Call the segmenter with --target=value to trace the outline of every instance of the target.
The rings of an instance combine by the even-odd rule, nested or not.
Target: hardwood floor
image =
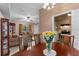
[[[55,43],[57,42],[53,43],[52,48],[57,52],[57,56],[79,56],[79,51],[78,50],[74,48],[63,44],[57,43]],[[27,49],[26,49],[15,54],[12,56],[44,56],[43,51],[45,48],[45,44],[43,42],[42,44],[38,44],[37,46],[32,47],[32,49],[27,51]]]

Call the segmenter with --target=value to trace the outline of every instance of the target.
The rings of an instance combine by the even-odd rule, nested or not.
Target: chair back
[[[62,40],[63,43],[73,47],[74,43],[74,35],[62,34],[60,34],[60,38],[58,39]]]

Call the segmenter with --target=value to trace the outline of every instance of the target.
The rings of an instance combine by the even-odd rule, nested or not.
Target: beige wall
[[[67,3],[59,4],[61,3],[57,4],[56,4],[54,8],[50,10],[46,10],[42,9],[39,11],[40,15],[40,32],[47,31],[48,30],[52,30],[52,16],[66,11],[75,9],[79,9],[79,3]]]

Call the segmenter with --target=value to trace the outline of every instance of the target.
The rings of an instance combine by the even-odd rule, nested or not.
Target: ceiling
[[[13,17],[15,17],[20,16],[18,17],[26,16],[24,17],[31,16],[39,16],[39,8],[40,10],[43,6],[43,4],[39,3],[11,3],[10,6],[10,15]],[[15,15],[14,16],[14,14],[15,14]]]
[[[36,21],[38,20],[34,20],[35,19],[39,19],[39,11],[43,6],[45,4],[41,3],[9,3],[11,4],[7,3],[0,3],[0,10],[2,13],[6,18],[10,18],[10,20],[22,20],[26,18],[28,16],[32,17],[30,18],[32,19],[35,21]]]
[[[7,3],[0,3],[0,11],[4,16],[6,18],[10,18],[9,6],[9,4]]]

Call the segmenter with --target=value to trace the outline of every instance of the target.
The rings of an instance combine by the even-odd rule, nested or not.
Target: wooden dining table
[[[79,52],[76,48],[63,44],[64,43],[53,42],[52,45],[52,49],[56,51],[57,55],[55,56],[79,56]],[[44,56],[43,51],[46,47],[45,48],[45,43],[41,43],[37,45],[32,47],[30,50],[25,49],[25,50],[15,53],[13,56]]]

